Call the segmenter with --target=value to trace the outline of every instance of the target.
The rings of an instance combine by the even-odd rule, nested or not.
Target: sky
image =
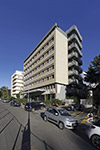
[[[23,67],[24,61],[26,58],[34,48],[48,31],[54,24],[56,22],[60,28],[64,31],[68,30],[72,25],[76,25],[78,28],[81,34],[83,39],[82,43],[83,47],[82,51],[83,55],[82,59],[83,63],[82,67],[83,71],[87,71],[91,61],[93,61],[94,57],[100,55],[100,0],[8,0],[0,0],[0,87],[5,86],[7,86],[10,90],[11,86],[11,77],[12,75],[16,70],[23,71]]]

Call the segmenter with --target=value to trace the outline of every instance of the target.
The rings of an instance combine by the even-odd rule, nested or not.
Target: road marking
[[[80,112],[79,112],[75,112],[70,114],[75,115],[80,114]]]
[[[86,123],[88,119],[87,115],[81,122],[81,124],[84,123]]]
[[[82,112],[75,117],[77,118],[84,113]]]

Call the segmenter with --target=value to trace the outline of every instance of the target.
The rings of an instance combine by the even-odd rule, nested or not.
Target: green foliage
[[[99,83],[100,83],[100,54],[98,57],[97,55],[91,63],[89,67],[87,73],[86,71],[86,75],[84,79],[85,81],[91,83],[96,83],[94,84]]]
[[[8,87],[3,86],[3,88],[2,86],[0,90],[1,92],[0,93],[2,94],[0,94],[1,98],[5,98],[9,99],[9,92]]]
[[[100,85],[95,88],[93,94],[94,104],[97,108],[100,104]]]
[[[16,98],[12,96],[9,96],[9,100],[15,100]]]
[[[55,104],[61,105],[62,103],[62,101],[58,99],[53,99],[49,100],[46,100],[45,102],[47,106],[49,106]]]
[[[27,101],[27,99],[25,98],[21,99],[19,98],[15,99],[17,100],[21,103],[26,103]]]
[[[89,67],[87,72],[86,73],[84,81],[85,79],[85,81],[91,83],[89,84],[93,84],[94,82],[95,86],[96,87],[93,87],[92,91],[93,89],[93,95],[94,105],[98,106],[99,104],[100,106],[100,54],[98,57],[97,55],[91,63]]]

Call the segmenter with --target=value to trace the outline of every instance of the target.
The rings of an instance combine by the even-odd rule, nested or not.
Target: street
[[[95,148],[91,145],[90,141],[89,141],[84,129],[84,126],[79,127],[75,130],[71,130],[67,129],[61,130],[55,125],[49,122],[44,122],[43,120],[41,111],[29,112],[25,111],[22,107],[13,107],[8,103],[4,103],[0,102],[0,150],[85,150],[95,150]]]

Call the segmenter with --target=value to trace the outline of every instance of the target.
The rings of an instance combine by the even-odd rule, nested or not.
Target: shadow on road
[[[23,132],[22,143],[21,150],[31,150],[31,141],[30,132],[31,134],[30,129],[30,112],[28,112],[28,122],[24,128]]]

